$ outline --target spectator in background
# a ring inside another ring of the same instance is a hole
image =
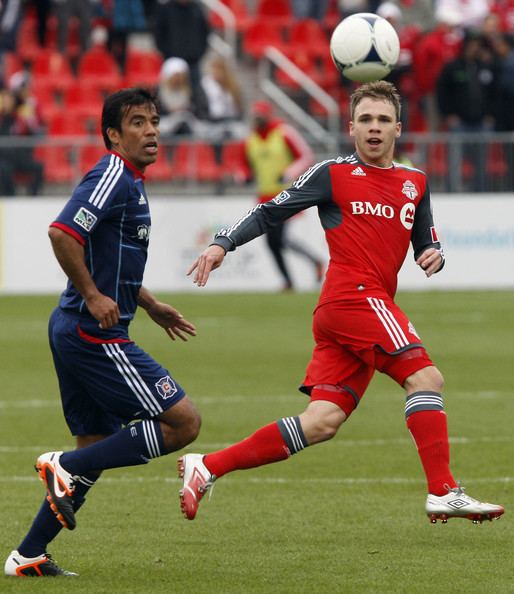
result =
[[[496,130],[500,132],[514,132],[514,35],[510,34],[503,34],[498,36],[495,42],[495,48],[498,59],[497,81],[496,92]],[[507,188],[514,191],[514,145],[511,143],[508,150],[504,152],[507,164],[506,179]]]
[[[319,21],[323,21],[327,11],[329,0],[291,0],[291,6],[293,14],[296,19],[309,19],[307,18],[315,19]]]
[[[422,104],[422,109],[424,113],[429,131],[437,131],[439,127],[439,114],[436,101],[436,83],[439,75],[444,65],[457,56],[462,40],[462,34],[459,27],[462,19],[461,14],[449,9],[439,9],[436,14],[437,23],[434,29],[428,32],[416,43],[413,56],[414,64],[414,79]]]
[[[437,100],[439,111],[443,119],[446,130],[462,134],[481,133],[493,129],[494,89],[494,72],[491,63],[486,63],[483,58],[484,54],[483,37],[473,32],[468,32],[465,37],[459,55],[444,66],[437,81]],[[462,155],[473,164],[473,190],[478,191],[485,191],[485,144],[474,140],[469,143],[464,143]],[[460,171],[460,159],[456,149],[458,145],[450,145],[449,171]],[[456,190],[452,183],[452,176],[450,175],[450,191]]]
[[[108,10],[108,15],[110,23],[108,48],[118,63],[122,72],[125,72],[125,66],[128,37],[132,32],[143,31],[146,29],[146,19],[144,7],[141,0],[111,0],[110,10]]]
[[[187,62],[181,58],[174,57],[166,59],[162,66],[159,79],[158,94],[161,110],[160,131],[163,138],[179,135],[189,135],[194,133],[197,123],[189,74],[189,68]]]
[[[403,25],[402,12],[398,5],[390,1],[386,1],[381,3],[377,10],[377,14],[388,21],[397,32],[400,40],[400,56],[397,64],[391,73],[387,78],[388,81],[392,82],[399,91],[403,99],[402,104],[401,119],[403,131],[411,131],[411,111],[413,116],[414,129],[416,129],[416,109],[419,97],[414,79],[413,70],[413,53],[415,45],[421,35],[421,28],[417,25]]]
[[[435,0],[435,10],[436,14],[440,11],[449,11],[460,15],[461,19],[461,26],[465,29],[480,27],[484,19],[490,13],[490,4],[489,0]]]
[[[313,162],[313,153],[308,145],[295,129],[274,117],[272,105],[264,101],[257,101],[252,105],[253,129],[246,142],[246,156],[256,184],[259,202],[264,203],[274,199],[280,200],[280,193]],[[323,275],[323,262],[301,244],[286,237],[286,222],[281,222],[269,228],[266,234],[266,241],[283,280],[283,291],[289,291],[294,289],[293,281],[284,258],[284,252],[288,249],[305,258],[312,264],[317,282],[321,282]]]
[[[89,46],[91,27],[95,5],[99,3],[99,0],[53,0],[54,4],[54,11],[57,17],[58,27],[58,48],[61,53],[67,53],[69,26],[72,17],[77,17],[79,21],[79,32],[81,52],[85,52]]]
[[[226,59],[219,55],[213,55],[207,60],[206,71],[201,80],[201,88],[205,97],[206,115],[206,128],[204,132],[199,132],[203,138],[208,138],[214,147],[217,163],[221,162],[222,147],[225,141],[231,139],[242,139],[247,135],[248,130],[243,118],[244,111],[242,94],[235,73]]]
[[[201,72],[200,68],[202,59],[206,53],[210,28],[207,18],[201,6],[194,0],[161,0],[155,4],[154,15],[154,31],[156,48],[162,53],[164,58],[177,57],[186,61],[189,67],[189,73],[194,101],[199,103]]]
[[[30,94],[30,77],[26,72],[21,71],[12,75],[9,81],[9,89],[3,91],[1,100],[0,113],[0,136],[9,137],[26,137],[41,134],[43,129],[43,125],[35,99]],[[0,151],[0,193],[8,195],[16,195],[16,175],[22,175],[28,177],[28,194],[37,195],[41,193],[43,181],[43,165],[34,158],[32,146],[23,146],[13,143],[11,147],[1,146]]]
[[[17,32],[21,22],[22,12],[22,0],[0,0],[0,71],[2,66],[4,52],[13,51],[16,49]]]

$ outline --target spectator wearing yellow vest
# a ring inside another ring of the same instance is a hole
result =
[[[256,185],[259,202],[267,202],[284,190],[304,171],[314,162],[314,156],[309,146],[299,133],[290,125],[274,117],[272,105],[265,101],[257,101],[252,105],[251,112],[253,123],[253,128],[245,143],[246,157]],[[323,262],[302,245],[286,237],[285,222],[268,229],[266,241],[284,282],[283,289],[287,291],[294,289],[294,285],[284,258],[284,252],[288,249],[308,259],[313,265],[316,281],[321,282],[323,275]]]

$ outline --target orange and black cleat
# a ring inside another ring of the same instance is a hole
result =
[[[48,452],[38,457],[35,467],[40,479],[46,485],[47,493],[47,499],[54,514],[63,527],[72,530],[76,527],[76,523],[73,505],[73,493],[75,489],[75,478],[60,465],[59,460],[63,452]]]

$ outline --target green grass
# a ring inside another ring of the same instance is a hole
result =
[[[283,463],[230,475],[217,482],[212,500],[203,502],[196,521],[187,523],[179,512],[175,467],[176,453],[143,466],[106,472],[78,516],[77,531],[63,531],[48,549],[63,567],[81,573],[79,579],[21,579],[0,577],[0,592],[69,594],[160,593],[256,593],[499,594],[514,593],[513,526],[513,431],[514,406],[512,377],[514,313],[512,292],[436,293],[402,293],[397,301],[406,309],[446,380],[445,399],[449,420],[454,475],[463,480],[472,495],[507,505],[507,514],[499,521],[478,526],[459,520],[433,526],[424,515],[425,487],[421,467],[403,419],[404,393],[389,379],[378,373],[355,415],[334,440],[309,449]],[[171,371],[200,409],[203,417],[202,433],[189,451],[210,451],[245,437],[260,426],[282,416],[299,413],[307,401],[297,390],[312,348],[310,325],[316,295],[209,295],[197,294],[164,296],[198,326],[199,336],[185,343],[174,343],[142,313],[133,324],[132,337]],[[20,543],[44,494],[31,466],[38,453],[51,449],[73,447],[59,407],[57,386],[46,338],[46,321],[57,297],[6,297],[0,297],[0,515],[2,559]]]

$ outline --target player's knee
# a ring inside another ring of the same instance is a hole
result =
[[[442,393],[444,386],[444,377],[437,367],[433,366],[428,366],[410,375],[405,381],[404,388],[410,393],[422,390],[428,390],[439,393]]]
[[[336,434],[339,428],[346,418],[345,413],[340,409],[331,403],[325,402],[316,404],[312,402],[304,413],[300,417],[301,422],[304,433],[307,440],[310,445],[332,439]]]
[[[166,453],[178,450],[192,443],[197,437],[199,433],[201,425],[201,418],[199,414],[196,410],[192,409],[186,414],[182,414],[179,422],[174,422],[170,423],[166,421],[161,421],[161,430]]]

